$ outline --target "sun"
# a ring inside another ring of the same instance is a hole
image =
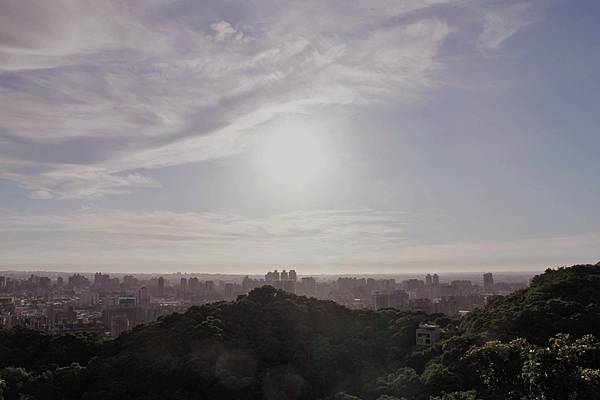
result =
[[[259,176],[270,189],[288,194],[297,195],[305,194],[311,191],[319,190],[324,182],[331,178],[334,171],[334,155],[331,145],[323,132],[308,127],[304,128],[298,127],[292,128],[288,127],[284,129],[277,129],[264,135],[260,140],[256,156],[259,172]]]

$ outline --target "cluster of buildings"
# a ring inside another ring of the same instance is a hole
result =
[[[507,294],[513,291],[527,286],[527,282],[507,283],[508,282],[495,283],[491,273],[483,273],[483,280],[475,283],[470,280],[459,280],[441,281],[438,274],[426,274],[424,279],[408,279],[398,282],[394,279],[381,279],[354,277],[342,277],[331,281],[323,280],[317,281],[311,277],[302,279],[298,283],[295,272],[293,283],[289,283],[289,274],[279,273],[274,271],[267,274],[264,281],[259,281],[258,286],[266,283],[297,294],[313,296],[325,300],[332,300],[353,309],[377,309],[392,308],[430,313],[443,313],[449,315],[458,315],[467,312],[484,303],[491,296],[499,294]]]
[[[317,282],[315,278],[311,277],[303,277],[299,279],[295,270],[292,269],[288,271],[284,270],[280,272],[277,270],[271,271],[266,274],[264,279],[251,278],[248,276],[244,277],[242,281],[242,292],[247,293],[253,289],[267,285],[295,294],[311,297],[316,297],[317,293]]]
[[[506,293],[528,285],[524,283],[495,283],[491,273],[483,274],[483,285],[466,280],[441,281],[437,274],[428,274],[422,279],[409,279],[398,282],[394,279],[380,279],[356,277],[341,277],[334,279],[323,277],[316,278],[307,276],[299,277],[294,269],[269,271],[264,277],[233,276],[220,280],[201,280],[196,276],[180,273],[164,276],[132,275],[112,276],[104,273],[43,276],[31,275],[27,277],[0,276],[0,328],[19,326],[46,331],[55,334],[90,332],[109,337],[116,337],[137,325],[153,321],[164,315],[174,312],[184,312],[189,306],[224,300],[232,300],[257,288],[267,285],[299,295],[334,301],[353,309],[377,309],[390,308],[456,315],[466,312],[485,302],[489,296]]]
[[[237,295],[242,293],[241,286],[228,282],[201,281],[196,277],[185,277],[168,280],[161,276],[140,279],[132,275],[126,275],[121,278],[107,274],[97,273],[92,275],[76,274],[69,276],[57,276],[54,280],[46,276],[31,275],[27,278],[19,278],[0,276],[0,328],[9,328],[19,326],[45,331],[54,334],[93,332],[102,336],[115,337],[137,325],[153,321],[164,315],[174,312],[183,312],[193,305],[198,305],[214,301],[233,299]]]
[[[441,282],[437,274],[427,274],[424,280],[414,279],[405,280],[397,284],[395,288],[386,290],[380,290],[372,292],[371,304],[373,309],[394,308],[431,313],[441,313],[449,315],[459,315],[467,312],[484,303],[489,297],[500,294],[507,294],[513,291],[527,286],[526,282],[495,284],[492,273],[484,273],[482,286],[469,280],[452,280],[448,282]]]

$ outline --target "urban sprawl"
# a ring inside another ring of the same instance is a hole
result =
[[[254,289],[266,285],[299,295],[334,301],[352,309],[376,309],[392,308],[429,313],[441,313],[449,315],[461,315],[483,304],[493,295],[506,294],[527,286],[527,282],[495,282],[491,273],[484,273],[482,281],[460,280],[441,281],[437,274],[428,274],[422,279],[381,279],[357,277],[317,278],[306,276],[300,278],[294,269],[268,272],[263,278],[245,276],[224,280],[201,280],[191,274],[172,274],[167,278],[160,276],[143,276],[125,275],[120,278],[103,273],[70,275],[54,273],[52,277],[32,274],[28,277],[0,276],[0,329],[18,326],[59,334],[89,332],[108,337],[116,337],[137,325],[154,321],[162,316],[175,312],[184,312],[191,306],[226,300],[234,300]]]

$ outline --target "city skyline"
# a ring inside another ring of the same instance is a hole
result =
[[[260,271],[236,273],[189,271],[149,271],[141,272],[121,270],[107,270],[99,269],[90,271],[65,269],[63,270],[24,269],[20,270],[0,270],[0,274],[8,276],[13,276],[26,277],[32,275],[68,276],[74,274],[80,274],[84,276],[93,276],[96,274],[107,274],[119,277],[127,276],[148,277],[172,276],[178,279],[181,277],[216,277],[213,279],[242,278],[246,276],[253,278],[264,277],[264,271]],[[317,277],[321,279],[331,279],[340,277],[345,278],[365,278],[369,277],[378,278],[424,278],[428,275],[435,274],[447,277],[469,277],[478,276],[482,274],[493,273],[488,270],[458,271],[428,271],[406,271],[386,273],[351,272],[327,273],[304,271],[297,272],[297,277]],[[492,271],[499,276],[517,277],[524,276],[532,277],[544,271],[528,270],[502,270]],[[271,266],[271,270],[277,270],[281,271],[282,266]],[[283,267],[284,270],[290,267]],[[295,267],[291,267],[293,271]]]
[[[296,295],[308,298],[333,301],[352,310],[375,310],[391,309],[450,316],[463,316],[476,309],[492,298],[509,294],[527,287],[530,276],[517,274],[504,276],[496,280],[491,273],[441,277],[436,273],[415,277],[406,276],[397,278],[383,277],[316,277],[299,275],[294,269],[276,269],[261,276],[195,276],[188,274],[151,275],[147,274],[109,274],[97,272],[93,274],[7,274],[0,272],[0,329],[19,327],[60,335],[64,334],[93,333],[102,337],[115,339],[137,326],[153,322],[173,312],[184,312],[190,308],[226,301],[242,301],[259,293],[278,293],[282,295]]]
[[[398,274],[425,271],[542,271],[548,267],[598,262],[600,245],[598,126],[600,52],[598,48],[600,3],[568,0],[487,2],[450,0],[322,2],[152,0],[142,6],[123,2],[0,2],[0,224],[0,270],[40,270],[167,273],[174,272],[252,274],[286,264],[305,274]]]

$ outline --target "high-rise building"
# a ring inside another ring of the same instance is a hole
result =
[[[415,290],[424,287],[424,283],[422,280],[416,279],[409,279],[401,282],[401,285],[404,290],[414,291]],[[372,280],[372,284],[367,283],[368,287],[372,288],[377,286],[377,281],[370,279],[371,282]]]
[[[288,275],[288,279],[292,281],[297,281],[297,275],[295,270],[290,270]]]
[[[265,275],[265,280],[266,282],[271,284],[275,282],[277,282],[281,280],[286,280],[288,279],[288,275],[286,271],[285,270],[280,273],[279,274],[278,270],[273,270],[275,271],[269,272]]]
[[[297,288],[296,281],[297,283],[297,274],[295,270],[290,270],[288,273],[285,269],[280,272],[275,270],[272,272],[268,272],[265,276],[265,283],[272,286],[277,289],[281,289],[290,292],[295,293]]]
[[[233,293],[234,287],[233,283],[226,283],[224,287],[224,292],[225,298],[229,300],[233,298]]]
[[[79,274],[74,274],[68,278],[68,286],[72,287],[73,288],[79,288],[84,287],[89,285],[89,280],[85,277]]]
[[[116,338],[129,329],[130,325],[129,319],[124,315],[116,315],[110,319],[111,337]]]
[[[425,279],[425,283],[427,286],[431,286],[432,284],[432,278],[431,274],[427,274]]]
[[[492,273],[487,273],[483,274],[483,280],[484,292],[489,294],[494,292],[494,282]]]
[[[372,296],[372,304],[376,310],[387,308],[394,308],[401,309],[407,307],[409,302],[409,297],[408,293],[403,290],[385,290],[381,291],[374,291],[371,296]]]
[[[441,297],[441,288],[440,284],[439,277],[437,274],[433,274],[432,282],[431,295],[432,298],[437,298]]]
[[[187,290],[187,283],[188,283],[186,278],[181,278],[180,283],[180,288],[181,292],[185,293]]]
[[[51,279],[48,277],[40,277],[38,283],[39,287],[48,289],[47,288],[51,286]]]
[[[261,286],[261,281],[256,279],[253,279],[248,276],[245,276],[242,281],[242,291],[243,293],[247,293],[256,288],[260,286]]]
[[[128,288],[133,288],[137,287],[139,283],[135,276],[131,275],[124,275],[122,283],[123,287]]]
[[[383,291],[374,291],[371,295],[371,299],[373,306],[376,310],[387,308],[389,307],[389,298],[385,292]]]
[[[150,301],[150,296],[147,287],[141,287],[138,292],[138,302],[141,306],[145,306],[149,305]]]
[[[265,276],[265,281],[269,283],[275,282],[280,280],[280,273],[276,270],[272,271],[274,272],[268,272]]]
[[[162,276],[158,278],[158,284],[157,293],[159,297],[160,297],[164,296],[164,292],[165,282],[164,278]]]
[[[282,281],[282,286],[281,288],[287,292],[292,293],[296,293],[296,282],[288,279],[289,280]]]
[[[191,277],[188,282],[189,291],[192,292],[197,292],[199,288],[199,281],[197,277]]]
[[[316,281],[314,278],[310,277],[303,277],[301,280],[301,285],[302,293],[300,294],[303,294],[307,296],[313,296],[313,298],[316,294]]]
[[[97,272],[99,273],[95,273],[94,278],[94,285],[99,287],[106,286],[109,282],[110,278],[110,274],[104,274]]]

